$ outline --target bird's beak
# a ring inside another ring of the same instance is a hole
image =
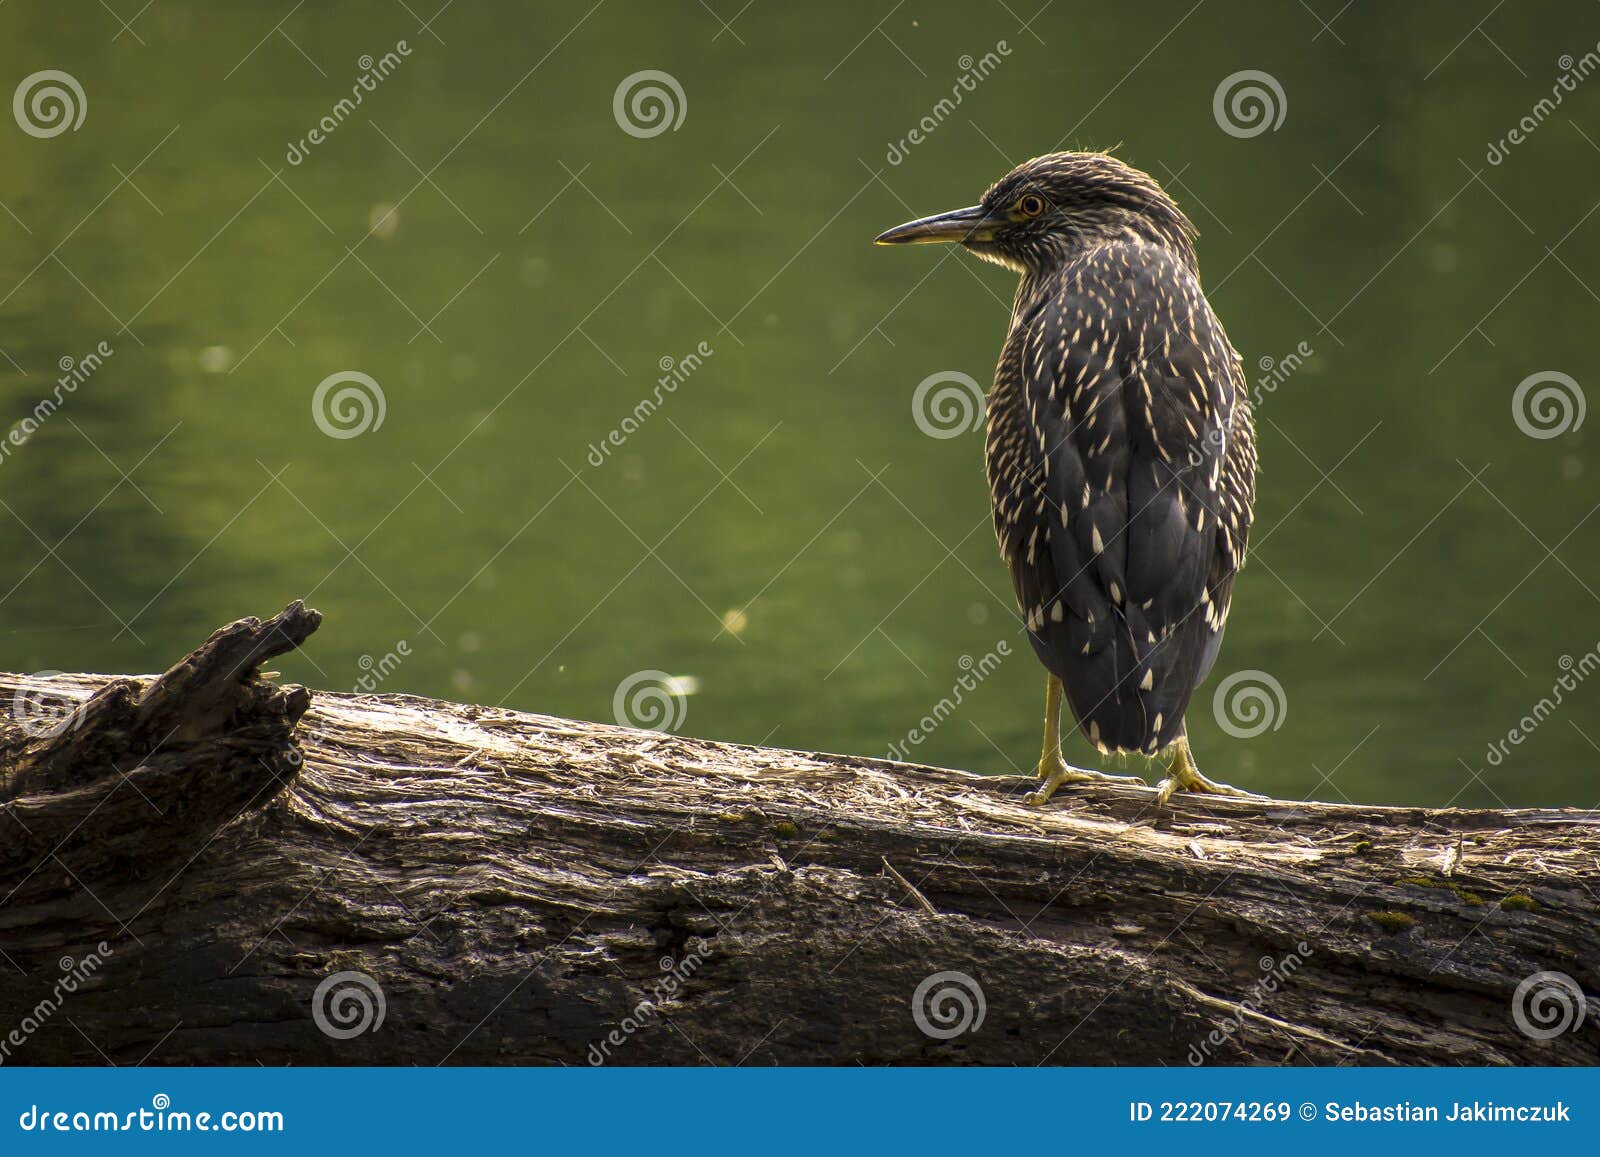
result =
[[[942,243],[962,243],[991,240],[995,229],[1005,221],[992,215],[985,207],[979,205],[922,218],[895,227],[874,238],[874,243],[880,245]]]

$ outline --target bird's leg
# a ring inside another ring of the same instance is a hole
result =
[[[1044,738],[1041,757],[1037,770],[1040,782],[1037,788],[1024,797],[1023,803],[1030,806],[1043,806],[1063,783],[1086,782],[1144,785],[1144,781],[1134,776],[1119,776],[1071,766],[1065,762],[1060,752],[1059,722],[1063,688],[1059,679],[1053,673],[1047,677]]]
[[[1170,749],[1167,773],[1158,785],[1157,806],[1165,805],[1174,793],[1180,790],[1206,794],[1213,794],[1246,798],[1264,798],[1223,783],[1212,781],[1200,773],[1194,762],[1186,734],[1179,737]]]

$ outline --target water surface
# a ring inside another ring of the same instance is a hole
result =
[[[880,755],[939,713],[911,758],[979,770],[1016,771],[1036,759],[1042,674],[1026,648],[989,527],[979,433],[933,439],[913,421],[912,394],[929,375],[954,371],[987,382],[1006,324],[1012,277],[952,251],[875,251],[869,237],[907,217],[966,204],[1014,162],[1055,147],[1110,147],[1164,181],[1197,221],[1208,293],[1261,388],[1258,528],[1218,669],[1189,716],[1201,764],[1216,776],[1279,795],[1436,804],[1596,804],[1600,689],[1575,679],[1600,638],[1600,542],[1589,426],[1531,438],[1513,421],[1513,392],[1530,374],[1561,371],[1591,392],[1600,246],[1600,80],[1578,80],[1545,112],[1534,108],[1600,39],[1600,10],[1539,3],[1482,15],[1453,6],[1148,4],[1128,13],[1058,0],[1037,15],[1005,4],[464,4],[436,6],[155,3],[124,28],[105,8],[16,0],[0,8],[5,91],[45,68],[73,75],[88,101],[80,128],[42,139],[0,124],[0,429],[20,421],[103,341],[111,352],[0,465],[0,665],[16,669],[158,670],[220,623],[304,596],[328,617],[308,651],[282,661],[285,676],[335,690],[360,684],[604,720],[635,671],[673,675],[688,734]],[[1250,137],[1223,132],[1212,107],[1218,84],[1244,69],[1269,73],[1283,90],[1281,125]],[[345,370],[380,384],[384,420],[356,438],[327,437],[312,417],[315,388]],[[670,73],[684,93],[678,128],[642,138],[619,128],[613,95],[641,70]],[[1239,739],[1218,725],[1212,691],[1235,672],[1263,672],[1283,690],[1267,730]],[[1488,152],[1527,116],[1534,126],[1493,165]],[[1554,712],[1539,708],[1569,661],[1575,668]]]

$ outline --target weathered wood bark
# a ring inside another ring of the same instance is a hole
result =
[[[1021,782],[881,761],[754,748],[401,696],[310,695],[261,680],[256,666],[309,637],[319,618],[296,603],[272,621],[234,623],[159,679],[0,676],[0,703],[10,708],[0,759],[0,1060],[16,1063],[1169,1063],[1597,1063],[1600,1049],[1600,822],[1578,811],[1458,811],[1182,798],[1164,809],[1138,788],[1067,790],[1045,811],[1021,806]],[[48,715],[48,698],[94,692],[69,718]],[[1548,979],[1517,986],[1535,972],[1563,973],[1589,997]]]

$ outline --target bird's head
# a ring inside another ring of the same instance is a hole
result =
[[[874,242],[884,245],[944,242],[961,244],[975,255],[1021,272],[1043,273],[1085,249],[1114,240],[1135,240],[1167,246],[1193,265],[1193,225],[1152,177],[1107,154],[1091,152],[1049,153],[1021,164],[992,185],[977,205],[908,222],[880,234]]]

